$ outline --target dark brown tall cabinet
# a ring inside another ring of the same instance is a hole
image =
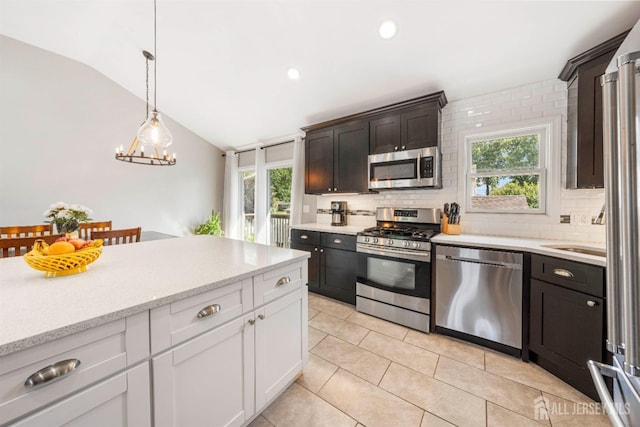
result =
[[[559,75],[560,79],[567,82],[568,87],[567,170],[567,188],[591,188],[604,186],[603,163],[602,91],[599,77],[604,74],[607,66],[628,32],[627,31],[569,60]]]
[[[441,110],[447,102],[444,92],[440,91],[432,94],[303,128],[306,133],[306,152],[305,193],[310,194],[345,193],[363,193],[368,191],[368,155],[371,154],[438,146],[440,137]]]

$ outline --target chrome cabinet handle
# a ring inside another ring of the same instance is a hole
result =
[[[337,244],[341,244],[342,242],[342,240],[340,239],[334,239],[333,243]]]
[[[597,302],[590,300],[586,302],[589,307],[595,307],[597,304]]]
[[[214,304],[204,308],[198,312],[197,317],[201,319],[207,317],[212,316],[221,311],[221,306],[218,304]]]
[[[301,234],[300,239],[304,240],[308,239],[308,236],[306,235],[302,235]]]
[[[79,359],[69,359],[60,361],[41,369],[28,377],[24,384],[25,387],[29,388],[49,382],[69,374],[75,370],[81,363]]]
[[[265,315],[264,314],[260,314],[259,316],[258,314],[258,318],[261,320],[264,320],[265,319]]]
[[[404,150],[406,149],[406,146],[401,146],[401,149]]]
[[[288,276],[284,276],[286,277],[282,277],[276,282],[276,286],[282,286],[287,284],[291,282],[291,278]]]
[[[256,322],[256,320],[254,319],[249,319],[248,322],[250,325],[254,325]]]
[[[337,191],[337,187],[336,189],[334,186],[333,191]]]
[[[395,146],[394,149],[396,151],[400,148],[397,146]]]
[[[328,188],[329,193],[331,191],[333,190],[330,188]]]
[[[573,278],[574,276],[574,275],[571,271],[564,269],[554,269],[553,272],[554,274],[562,277]]]
[[[321,254],[323,251],[324,253],[324,249],[320,249]]]
[[[314,248],[314,252],[315,250],[317,253],[318,249],[319,248]]]

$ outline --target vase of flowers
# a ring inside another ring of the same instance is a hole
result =
[[[69,205],[63,202],[59,202],[52,204],[48,210],[44,212],[44,216],[49,219],[44,222],[55,224],[57,232],[61,234],[70,234],[77,238],[78,231],[81,222],[87,222],[92,219],[88,216],[92,213],[92,210],[85,206],[76,204],[72,205]]]

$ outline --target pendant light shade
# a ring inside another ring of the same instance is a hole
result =
[[[172,144],[172,134],[162,121],[159,111],[153,110],[138,130],[137,137],[142,145],[156,147],[164,149]]]

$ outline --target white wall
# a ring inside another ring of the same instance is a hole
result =
[[[329,209],[331,200],[347,200],[349,210],[372,210],[379,206],[442,207],[445,202],[464,202],[461,193],[463,184],[459,179],[459,156],[463,153],[464,133],[470,131],[480,131],[484,128],[516,125],[521,122],[540,118],[560,116],[562,124],[559,155],[554,158],[550,167],[560,174],[562,182],[557,182],[554,189],[556,197],[548,208],[548,215],[518,214],[476,214],[464,213],[461,222],[464,233],[596,242],[605,243],[605,227],[601,225],[591,225],[581,226],[561,224],[559,216],[576,212],[596,216],[604,202],[604,189],[584,190],[564,190],[566,178],[566,143],[567,89],[566,84],[556,78],[528,85],[452,102],[443,108],[442,121],[443,189],[438,190],[387,191],[372,195],[344,196],[337,195],[317,197],[317,208]],[[356,224],[373,222],[370,217],[349,217],[349,222]],[[317,214],[317,222],[330,222],[329,215]]]
[[[175,141],[169,149],[177,154],[177,165],[170,167],[156,167],[128,164],[114,160],[115,146],[127,147],[145,116],[144,102],[90,67],[69,59],[0,35],[0,226],[40,224],[44,221],[42,214],[55,201],[82,204],[94,209],[94,220],[112,220],[114,228],[141,226],[143,230],[151,230],[184,236],[206,218],[211,209],[221,211],[224,173],[222,152],[173,120],[164,116]],[[144,68],[140,67],[140,84],[144,86]],[[163,88],[159,85],[159,101]]]

